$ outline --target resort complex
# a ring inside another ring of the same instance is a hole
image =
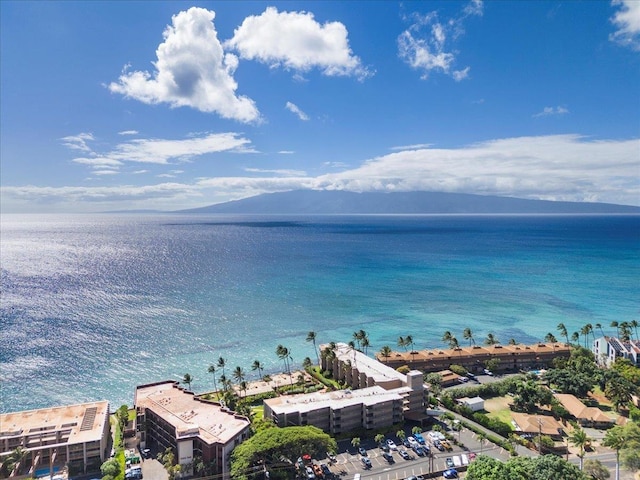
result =
[[[234,447],[248,437],[250,420],[231,411],[218,402],[205,400],[180,387],[178,382],[166,381],[138,386],[135,391],[134,405],[136,410],[136,423],[142,449],[151,447],[156,451],[163,451],[170,447],[176,454],[177,463],[181,465],[183,473],[190,474],[196,457],[217,467],[214,473],[228,479],[229,456]]]
[[[386,357],[381,353],[376,353],[376,359],[394,369],[406,365],[413,369],[417,369],[425,373],[447,370],[452,364],[459,365],[473,373],[478,373],[484,371],[486,361],[495,360],[496,372],[528,370],[547,367],[554,358],[569,358],[571,348],[568,344],[553,342],[555,343],[539,343],[531,345],[515,344],[502,345],[500,344],[439,349],[404,352],[392,351]]]
[[[289,470],[289,478],[330,479],[356,472],[362,478],[387,480],[427,476],[431,478],[459,478],[459,472],[472,468],[477,449],[483,452],[485,438],[501,448],[488,454],[497,461],[508,462],[510,454],[537,458],[547,452],[562,457],[574,452],[583,464],[584,446],[592,441],[582,428],[616,431],[632,421],[586,394],[596,389],[600,370],[593,357],[598,358],[609,373],[608,380],[617,384],[615,392],[606,387],[599,398],[635,409],[630,399],[639,390],[614,369],[620,365],[637,370],[637,343],[603,336],[593,342],[593,352],[579,346],[553,342],[528,345],[496,345],[403,352],[382,348],[375,359],[357,348],[353,342],[321,344],[318,351],[319,366],[305,360],[306,371],[293,373],[285,361],[285,374],[262,375],[260,361],[253,362],[261,380],[251,384],[244,382],[241,367],[236,367],[237,386],[221,374],[222,389],[198,395],[191,391],[192,377],[186,373],[183,382],[169,380],[136,386],[131,410],[123,405],[110,420],[107,401],[4,414],[0,416],[0,478],[66,480],[76,475],[102,471],[101,478],[135,480],[146,478],[268,479],[270,471]],[[349,439],[354,450],[337,446],[335,438]],[[288,360],[290,351],[278,345],[277,356]],[[570,478],[585,480],[574,465]],[[566,391],[580,387],[581,380],[586,382],[578,396]],[[616,397],[626,387],[629,395]],[[583,446],[572,451],[569,443]]]
[[[0,460],[4,461],[12,452],[19,451],[23,453],[18,465],[13,466],[15,471],[28,478],[46,475],[52,476],[58,472],[66,471],[72,474],[78,474],[96,471],[109,455],[110,445],[109,402],[105,401],[63,406],[3,414],[0,414]]]
[[[302,425],[313,425],[331,434],[339,434],[363,428],[368,430],[384,428],[401,422],[406,418],[421,419],[425,414],[425,406],[427,391],[424,385],[422,372],[412,371],[405,375],[367,356],[353,347],[343,343],[332,345],[321,345],[322,369],[331,372],[334,379],[344,382],[347,388],[339,391],[310,393],[269,399],[264,402],[264,418],[270,418],[279,426]]]

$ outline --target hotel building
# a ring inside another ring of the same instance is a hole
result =
[[[635,366],[640,367],[640,341],[636,340],[623,341],[620,338],[604,336],[599,338],[594,341],[592,349],[596,360],[600,365],[611,366],[617,358],[624,358],[630,360]]]
[[[178,382],[166,381],[136,387],[134,402],[137,414],[136,423],[140,438],[140,448],[152,448],[162,453],[166,448],[171,448],[176,456],[176,461],[183,466],[183,473],[192,474],[191,467],[197,456],[207,463],[215,462],[216,468],[215,474],[229,479],[229,457],[233,449],[248,437],[250,423],[249,419],[226,408],[219,403],[202,399],[180,387]]]
[[[61,471],[66,467],[70,474],[75,474],[99,471],[100,466],[108,457],[110,446],[109,405],[107,401],[96,402],[0,414],[0,461],[4,461],[15,450],[20,446],[27,454],[15,470],[14,477],[19,478],[50,474]]]

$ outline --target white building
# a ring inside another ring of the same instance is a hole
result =
[[[625,358],[629,360],[636,366],[640,367],[640,341],[634,340],[624,341],[616,337],[611,337],[605,336],[599,338],[594,341],[592,349],[596,360],[600,365],[611,366],[617,358]]]

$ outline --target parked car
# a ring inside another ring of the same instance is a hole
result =
[[[390,449],[393,450],[397,450],[397,446],[393,440],[389,439],[387,439],[386,442]]]
[[[458,472],[454,469],[448,469],[443,472],[443,478],[446,479],[454,479],[458,478]]]
[[[367,452],[365,448],[363,447],[359,447],[358,450],[359,454],[363,456],[367,456]]]
[[[367,457],[361,457],[361,462],[362,462],[365,469],[368,469],[372,467],[371,460]]]
[[[453,449],[451,445],[448,440],[445,440],[441,441],[442,446],[448,451],[450,451]]]
[[[414,450],[418,456],[424,457],[426,454],[427,453],[422,446],[418,446],[414,448]]]
[[[442,444],[440,440],[434,440],[434,446],[440,451],[444,451],[445,449],[445,448]]]
[[[312,480],[316,478],[315,474],[312,468],[313,467],[307,466],[305,470],[306,470],[307,478],[310,480]]]
[[[395,461],[393,457],[390,453],[384,452],[382,455],[385,460],[390,464],[395,463]]]
[[[320,466],[324,475],[331,475],[331,472],[327,464],[324,463],[320,465]]]
[[[452,468],[454,465],[453,459],[451,457],[447,457],[445,462],[446,462],[447,467]]]
[[[422,445],[425,445],[425,440],[421,433],[415,433],[414,436],[417,442]]]
[[[406,460],[411,460],[413,457],[405,450],[400,450],[399,453],[402,458]]]
[[[145,458],[151,458],[151,450],[148,448],[146,448],[141,451],[141,455]]]
[[[491,370],[485,369],[484,369],[483,373],[489,376],[493,376],[493,372],[489,371]]]
[[[337,460],[336,455],[334,453],[330,452],[327,454],[327,458],[328,458],[330,462],[335,463]]]
[[[391,450],[386,442],[383,442],[379,444],[379,448],[385,452],[389,452]]]

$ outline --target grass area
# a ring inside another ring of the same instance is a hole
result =
[[[333,379],[327,377],[322,374],[321,366],[312,366],[307,369],[307,372],[318,381],[326,386],[330,386],[337,390],[339,390],[341,387],[339,383]]]
[[[502,397],[496,397],[489,399],[485,400],[485,409],[488,413],[487,414],[488,417],[496,419],[510,425],[512,420],[510,406],[511,402],[511,398],[507,396]]]
[[[253,414],[253,421],[259,421],[263,419],[264,417],[264,409],[262,405],[256,405],[251,407],[251,410]]]

